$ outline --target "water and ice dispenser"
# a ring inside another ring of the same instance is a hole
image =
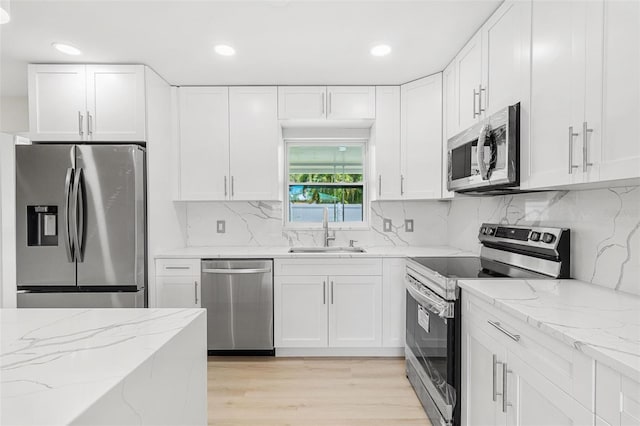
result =
[[[27,208],[27,246],[58,246],[58,207],[54,205],[29,205]]]

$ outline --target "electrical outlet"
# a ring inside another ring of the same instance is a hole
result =
[[[390,219],[383,219],[383,231],[386,232],[391,232],[392,230],[392,220]]]
[[[224,220],[218,220],[216,223],[216,227],[217,233],[225,233],[226,231],[226,221]]]
[[[414,223],[413,219],[405,219],[405,232],[414,232]]]

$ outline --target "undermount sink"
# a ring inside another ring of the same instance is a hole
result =
[[[294,247],[289,250],[289,253],[364,253],[367,251],[363,248],[359,247]]]

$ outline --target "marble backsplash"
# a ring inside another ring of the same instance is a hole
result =
[[[417,201],[373,202],[370,211],[371,229],[337,231],[335,245],[347,245],[352,238],[360,246],[404,246],[447,245],[477,253],[481,250],[476,236],[480,224],[484,222],[527,225],[534,224],[572,228],[572,278],[640,295],[640,186],[579,191],[557,191],[489,197],[461,197],[451,201]],[[292,230],[283,227],[282,202],[200,202],[187,204],[187,246],[318,246],[322,244],[322,231]],[[382,218],[391,218],[393,225],[392,232],[382,232]],[[216,233],[216,220],[226,220],[226,233]],[[414,232],[405,232],[404,219],[414,219]]]
[[[187,246],[322,246],[323,230],[298,230],[286,229],[283,225],[282,202],[199,202],[187,204]],[[399,246],[422,245],[447,245],[447,214],[449,207],[449,202],[400,201],[396,202],[372,202],[370,213],[370,229],[336,230],[336,240],[330,244],[338,246],[348,245],[349,240],[356,240],[358,246]],[[226,233],[217,233],[216,225],[217,220],[226,220]],[[383,232],[383,218],[392,219],[392,232]],[[406,232],[404,228],[405,219],[414,219],[414,232]]]
[[[484,222],[500,223],[516,225],[535,225],[542,224],[555,227],[566,227],[571,229],[571,262],[572,278],[640,295],[640,186],[578,191],[557,191],[490,197],[464,197],[451,202],[448,214],[448,245],[477,253],[481,250],[477,238],[478,227]]]

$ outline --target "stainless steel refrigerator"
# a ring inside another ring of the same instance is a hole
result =
[[[143,147],[132,145],[37,144],[16,146],[16,219],[18,307],[146,307],[146,207],[145,152]]]

